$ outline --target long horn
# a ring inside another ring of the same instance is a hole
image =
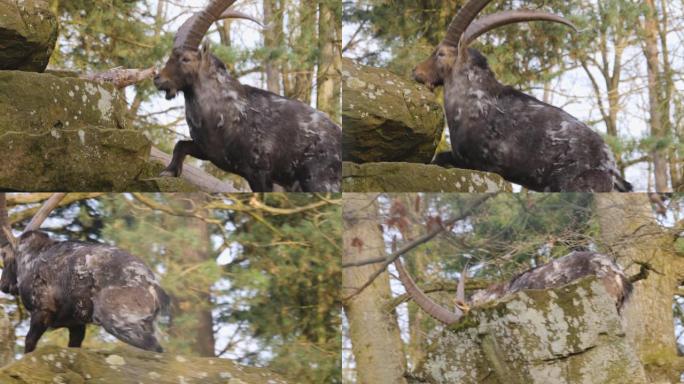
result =
[[[447,32],[441,43],[442,44],[454,46],[458,46],[461,37],[468,27],[473,21],[477,15],[491,0],[471,0],[465,4],[453,18],[448,27]]]
[[[423,292],[418,287],[411,277],[408,274],[399,258],[397,258],[394,263],[399,275],[399,278],[409,295],[418,306],[433,318],[447,325],[457,322],[462,316],[462,312],[458,308],[456,313],[452,312],[435,302]]]
[[[181,25],[175,37],[174,44],[174,48],[197,49],[203,37],[206,33],[211,25],[213,23],[219,19],[224,11],[233,4],[237,0],[212,0],[206,7],[192,16]]]
[[[252,16],[242,12],[235,10],[228,9],[222,13],[219,19],[241,19],[253,21],[261,27],[264,28],[263,23],[258,19]]]
[[[39,209],[37,213],[34,215],[24,231],[24,233],[30,231],[39,229],[42,224],[52,211],[58,206],[60,201],[65,197],[66,193],[54,193],[47,199]]]
[[[463,41],[466,46],[483,34],[489,31],[499,27],[515,23],[534,21],[549,21],[559,23],[568,26],[577,32],[576,26],[568,20],[560,16],[544,12],[529,10],[517,10],[515,11],[505,11],[487,15],[471,23],[463,34]]]

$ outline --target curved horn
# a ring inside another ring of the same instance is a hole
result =
[[[174,42],[174,48],[197,49],[204,35],[208,30],[212,23],[219,19],[224,11],[233,4],[237,0],[213,0],[203,9],[196,13],[183,23],[176,34]]]
[[[241,19],[253,21],[261,27],[264,28],[264,26],[262,22],[256,18],[252,16],[242,12],[228,9],[228,10],[224,11],[219,18],[220,19]]]
[[[576,26],[568,20],[560,16],[544,12],[529,10],[517,10],[515,11],[505,11],[487,15],[473,22],[467,28],[463,36],[463,41],[466,46],[483,34],[493,29],[510,24],[531,21],[549,21],[559,23],[568,26],[577,32]]]
[[[399,274],[399,278],[409,295],[418,306],[435,319],[447,325],[457,322],[462,317],[462,313],[458,310],[456,313],[452,312],[435,302],[419,289],[413,280],[408,274],[399,257],[395,261],[395,266]]]
[[[465,4],[453,18],[449,25],[445,36],[440,44],[444,44],[454,46],[458,46],[461,37],[468,27],[470,25],[477,15],[491,0],[471,0]]]

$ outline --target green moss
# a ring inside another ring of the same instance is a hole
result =
[[[358,162],[400,161],[422,163],[427,163],[432,159],[444,129],[444,116],[441,106],[435,99],[435,95],[418,83],[398,76],[384,69],[364,66],[355,63],[344,58],[342,71],[343,79],[342,83],[344,96],[342,109],[343,125],[343,160]]]
[[[47,1],[41,0],[24,1],[10,0],[0,0],[0,48],[0,70],[11,69],[40,72],[44,70],[47,65],[58,36],[58,22],[56,16],[51,12]]]
[[[357,164],[349,162],[344,162],[342,180],[343,191],[351,192],[457,192],[478,193],[504,191],[511,191],[511,186],[498,175],[482,172],[452,168],[448,169],[433,165],[409,163],[373,163]]]

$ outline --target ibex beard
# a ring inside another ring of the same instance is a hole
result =
[[[162,173],[163,176],[181,176],[184,157],[189,155],[202,160],[208,160],[221,169],[244,177],[253,191],[272,192],[274,182],[290,191],[320,192],[324,191],[335,192],[340,190],[341,178],[341,128],[324,114],[301,102],[283,97],[270,92],[242,84],[229,74],[224,64],[210,52],[207,40],[198,51],[202,37],[209,27],[207,20],[212,22],[226,16],[224,10],[235,1],[214,0],[204,9],[187,20],[177,33],[173,50],[164,68],[154,79],[156,87],[165,93],[167,99],[174,98],[180,90],[184,94],[186,118],[192,140],[179,141],[175,146],[171,163]]]
[[[551,192],[587,192],[630,191],[633,186],[623,179],[610,149],[600,136],[585,124],[564,111],[498,82],[488,65],[486,57],[467,46],[485,32],[506,24],[539,20],[555,22],[575,28],[573,24],[561,17],[542,12],[524,10],[495,13],[474,21],[475,17],[492,0],[470,0],[452,20],[445,37],[429,58],[416,66],[413,72],[415,80],[433,88],[444,85],[444,107],[453,151],[437,154],[433,163],[498,173],[506,179],[533,190]]]
[[[105,245],[69,241],[59,242],[52,240],[44,233],[30,230],[21,236],[16,245],[8,245],[3,248],[3,270],[0,279],[0,291],[19,296],[24,306],[30,312],[30,326],[25,342],[25,354],[33,351],[44,332],[50,328],[69,328],[69,347],[80,347],[85,336],[87,323],[98,324],[121,341],[142,349],[163,352],[156,335],[155,319],[163,308],[168,305],[169,299],[151,271],[140,259],[116,247]]]

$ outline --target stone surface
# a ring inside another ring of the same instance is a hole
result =
[[[14,357],[14,348],[15,343],[14,326],[12,325],[8,316],[2,308],[0,308],[0,368],[12,361]]]
[[[37,350],[18,361],[0,369],[0,384],[79,384],[83,383],[96,384],[287,384],[287,381],[264,368],[245,367],[225,359],[180,356],[168,353],[156,353],[144,351],[130,347],[120,347],[110,351],[75,348],[70,349],[53,346],[46,346]]]
[[[58,24],[56,16],[49,9],[48,2],[44,0],[0,0],[0,70],[16,69],[27,71],[42,72],[46,67],[58,36]]]
[[[439,383],[534,384],[646,384],[646,380],[642,366],[627,339],[613,299],[597,279],[590,277],[556,289],[523,291],[473,310],[460,322],[452,325],[433,340],[426,360],[418,371],[419,382]]]
[[[441,105],[436,102],[434,94],[425,87],[413,81],[398,76],[384,69],[363,66],[344,58],[342,71],[343,81],[343,160],[359,163],[402,161],[406,162],[429,163],[434,154],[444,128],[444,117]]]
[[[129,125],[125,101],[122,94],[109,85],[102,85],[74,78],[18,71],[0,71],[0,146],[3,150],[3,163],[0,169],[0,189],[35,191],[126,191],[128,186],[142,171],[150,151],[150,142],[143,133]]]
[[[455,192],[476,193],[506,191],[511,192],[511,185],[496,174],[453,168],[449,169],[434,165],[395,162],[391,163],[373,163],[357,164],[349,162],[343,162],[343,178],[342,183],[344,192]]]

